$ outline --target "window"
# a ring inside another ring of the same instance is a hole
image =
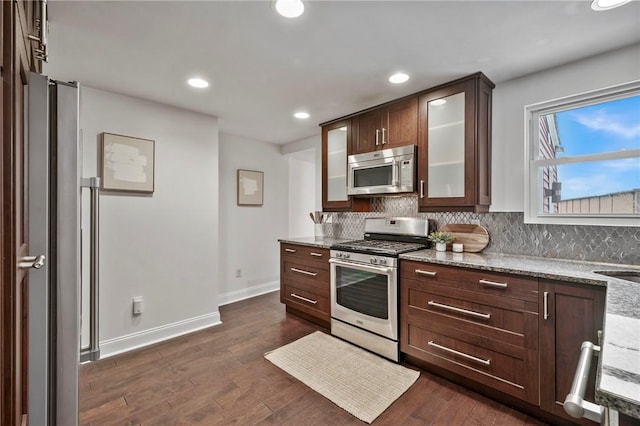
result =
[[[526,106],[527,134],[525,139],[527,158],[525,164],[526,181],[525,186],[525,223],[584,224],[605,225],[640,226],[640,80],[632,83],[588,93]]]

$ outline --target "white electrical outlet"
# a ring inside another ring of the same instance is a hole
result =
[[[140,315],[143,311],[143,297],[139,296],[141,297],[134,297],[133,299],[132,310],[132,314],[135,315]]]
[[[236,278],[238,278],[242,277],[242,271],[239,267],[237,270],[236,268],[236,272],[235,274]]]

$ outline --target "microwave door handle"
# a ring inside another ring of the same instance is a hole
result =
[[[393,162],[392,177],[392,186],[396,186],[395,187],[399,186],[400,163],[400,162],[396,160],[396,161]]]

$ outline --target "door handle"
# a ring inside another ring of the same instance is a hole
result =
[[[38,256],[26,256],[22,258],[18,265],[20,269],[40,269],[44,266],[45,262],[45,255],[40,255]]]

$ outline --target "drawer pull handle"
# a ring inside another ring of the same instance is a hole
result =
[[[291,293],[291,296],[297,299],[299,299],[312,304],[317,304],[317,300],[315,300],[309,299],[294,293]]]
[[[508,287],[508,283],[504,283],[491,281],[483,279],[480,279],[479,282],[480,283],[484,285],[489,286],[500,288],[506,288]]]
[[[310,252],[310,255],[316,257],[322,257],[323,255],[322,253]]]
[[[549,311],[548,300],[549,292],[543,292],[543,319],[546,320],[549,318]]]
[[[442,350],[462,357],[485,365],[490,366],[492,360],[488,359],[484,359],[473,356],[444,346],[438,344],[433,341],[428,341],[428,345],[435,347]]]
[[[298,251],[296,249],[286,248],[285,251],[290,253],[294,253]]]
[[[484,319],[490,319],[491,315],[490,313],[486,313],[488,314],[473,311],[460,308],[444,304],[439,303],[431,300],[429,300],[427,305],[433,306],[438,308],[468,315]]]
[[[415,271],[416,274],[429,276],[430,277],[435,277],[437,274],[437,272],[432,271],[428,271],[417,269]]]
[[[318,275],[318,273],[306,271],[293,267],[292,266],[291,271],[294,272],[314,277]]]

